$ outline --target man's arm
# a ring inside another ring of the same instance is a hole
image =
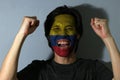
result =
[[[117,47],[113,37],[112,36],[108,27],[108,23],[106,19],[105,19],[93,18],[95,19],[91,19],[91,25],[96,34],[102,39],[106,46],[109,52],[110,58],[111,58],[112,66],[113,70],[114,78],[113,80],[120,80],[120,53]]]
[[[0,80],[17,80],[17,73],[18,61],[21,49],[24,42],[24,41],[29,34],[33,33],[39,24],[39,22],[36,17],[24,17],[24,19],[20,29],[16,36],[12,45],[4,60],[0,70]]]
[[[108,38],[107,38],[103,40],[109,52],[112,64],[112,66],[114,77],[115,80],[120,80],[120,53],[117,47],[113,38],[114,37],[110,37]]]

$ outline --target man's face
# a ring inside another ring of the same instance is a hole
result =
[[[57,16],[56,15],[55,20],[52,26],[50,31],[49,36],[50,45],[51,45],[54,52],[58,55],[62,57],[67,57],[72,51],[75,45],[76,40],[77,36],[76,33],[77,35],[75,27],[76,26],[75,23],[74,17],[70,15],[66,14],[62,14]]]

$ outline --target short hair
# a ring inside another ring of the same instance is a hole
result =
[[[62,14],[68,14],[73,16],[75,20],[76,24],[76,27],[75,25],[77,33],[81,35],[82,35],[83,30],[82,19],[81,14],[75,9],[71,7],[69,8],[65,5],[66,6],[62,6],[58,7],[55,9],[50,13],[48,15],[46,19],[44,24],[45,30],[45,36],[48,37],[49,33],[53,23],[56,16]]]
[[[83,30],[82,19],[81,15],[77,10],[72,7],[68,7],[66,5],[58,7],[48,14],[48,15],[45,21],[44,25],[45,35],[47,39],[48,39],[51,28],[56,16],[58,15],[65,14],[72,15],[73,16],[75,20],[76,26],[75,27],[78,35],[79,34],[81,36],[82,36]],[[50,47],[50,44],[49,45]]]

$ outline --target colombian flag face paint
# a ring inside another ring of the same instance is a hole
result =
[[[75,24],[74,18],[70,15],[66,14],[61,14],[63,15],[59,15],[55,17],[55,20],[50,31],[49,38],[49,40],[53,49],[56,54],[62,57],[67,57],[72,51],[74,47],[77,37],[76,35]]]

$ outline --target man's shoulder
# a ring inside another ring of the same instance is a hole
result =
[[[101,62],[99,60],[95,59],[96,60],[92,59],[88,59],[80,58],[76,61],[83,63],[92,63]]]
[[[89,66],[93,67],[97,67],[101,65],[102,66],[103,66],[103,62],[101,60],[95,59],[85,59],[81,58],[77,60],[77,64],[80,66],[84,66],[89,67],[87,66],[91,67]]]
[[[36,66],[41,65],[39,66],[44,65],[45,65],[51,62],[51,60],[33,60],[31,64],[34,65],[38,65]]]

